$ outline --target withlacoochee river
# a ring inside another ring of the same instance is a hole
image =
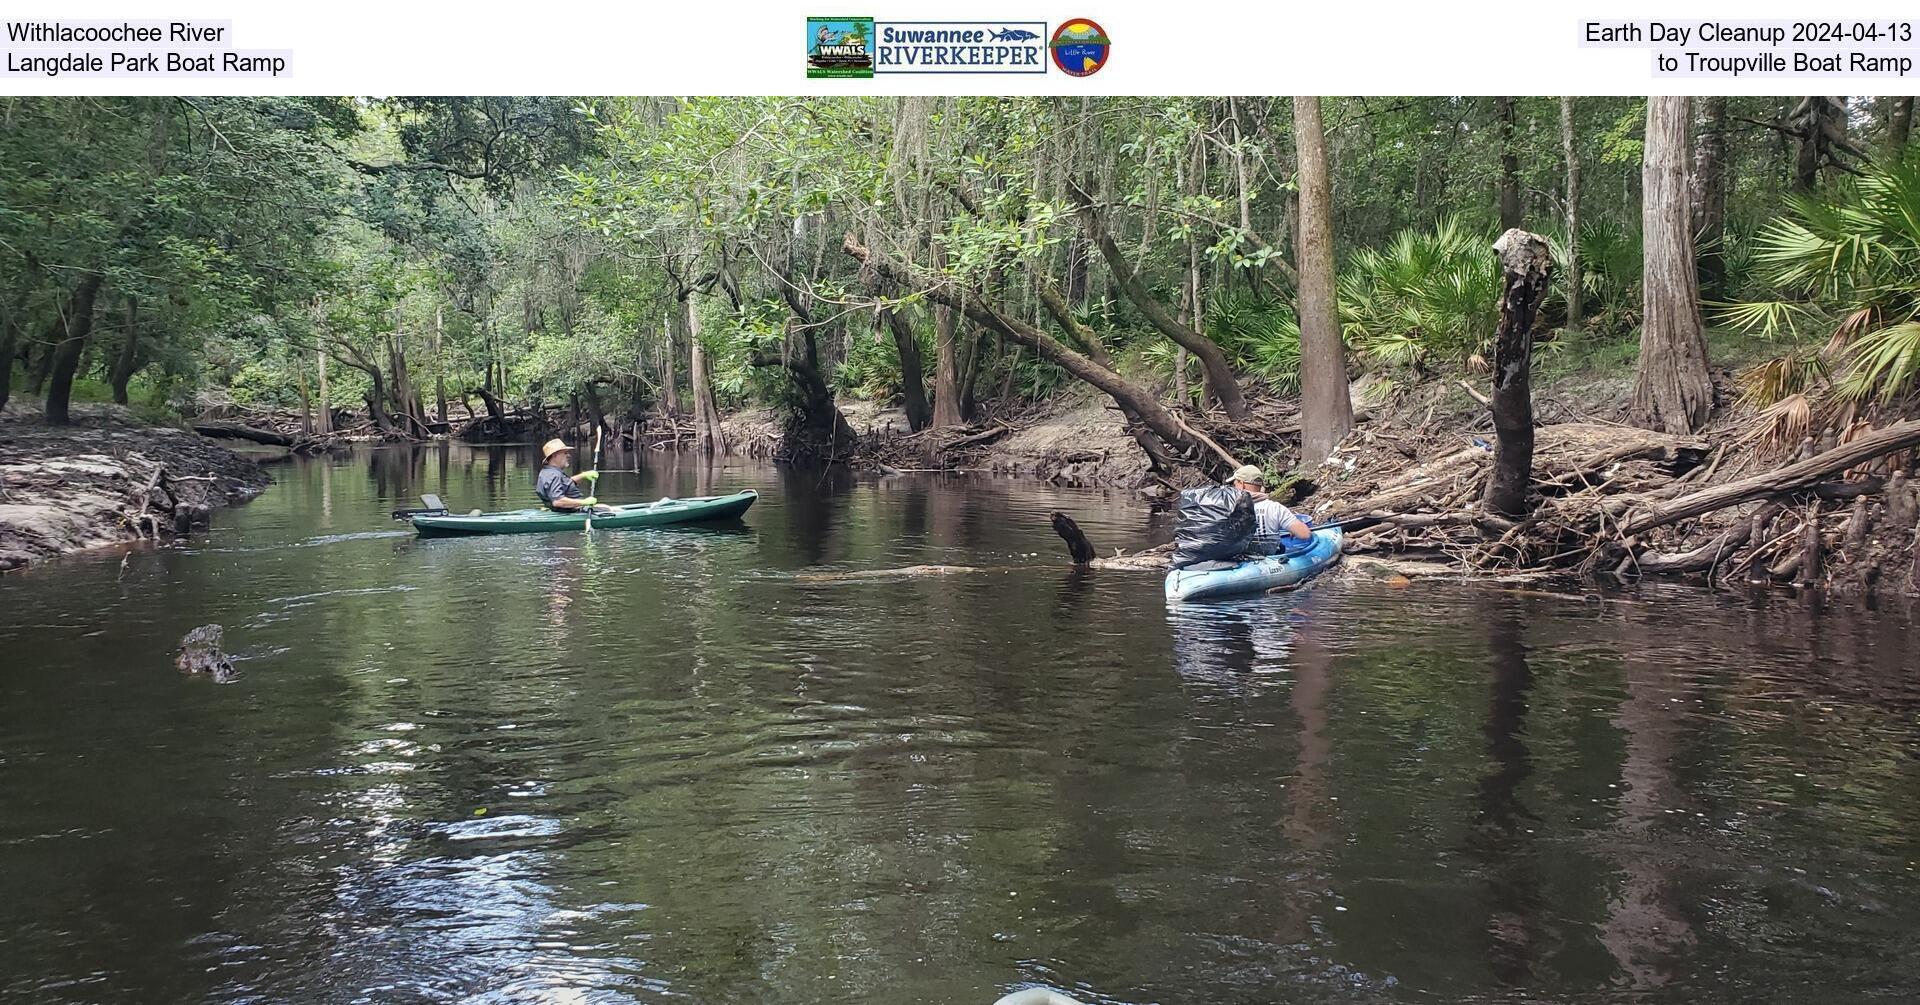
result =
[[[1337,574],[1295,594],[1169,610],[1157,575],[1068,569],[1046,514],[1065,508],[1101,547],[1134,547],[1165,534],[1130,497],[979,478],[871,478],[743,464],[708,470],[648,454],[642,473],[608,472],[597,492],[612,501],[757,488],[763,495],[740,527],[418,541],[387,513],[433,491],[459,509],[526,505],[532,452],[438,447],[376,451],[279,467],[277,485],[182,548],[69,558],[0,581],[0,959],[0,998],[34,1001],[525,1001],[982,1003],[1022,986],[1055,987],[1084,1002],[1706,1001],[1899,999],[1920,984],[1920,729],[1913,625],[1904,612],[1667,588],[1586,602],[1542,591],[1381,584]],[[243,679],[225,687],[179,676],[170,661],[182,633],[220,622]],[[934,577],[820,575],[919,565],[973,566],[985,572]]]

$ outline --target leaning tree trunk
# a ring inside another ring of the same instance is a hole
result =
[[[1101,367],[1117,372],[1113,359],[1096,332],[1081,324],[1059,292],[1048,280],[1043,279],[1035,285],[1042,304],[1061,329],[1072,337],[1073,341],[1083,349],[1088,358]],[[1126,421],[1129,434],[1148,456],[1151,470],[1157,473],[1170,473],[1174,459],[1146,425],[1137,411],[1123,402],[1117,402]]]
[[[1912,96],[1890,97],[1891,106],[1889,110],[1887,131],[1885,138],[1886,152],[1890,161],[1895,160],[1902,156],[1908,143],[1911,130],[1915,98]]]
[[[1495,338],[1492,408],[1496,436],[1493,469],[1483,497],[1488,508],[1513,517],[1526,513],[1534,439],[1534,422],[1530,391],[1532,329],[1549,285],[1552,257],[1546,240],[1539,235],[1511,228],[1493,245],[1503,270],[1500,316]]]
[[[1238,466],[1240,462],[1166,408],[1149,389],[1136,384],[1041,331],[997,311],[977,295],[961,290],[943,276],[918,273],[861,244],[849,233],[843,238],[843,251],[882,278],[904,288],[924,290],[927,298],[962,310],[976,323],[1036,352],[1042,358],[1111,396],[1123,411],[1131,411],[1157,437],[1170,448],[1166,455],[1184,454],[1189,462],[1218,477]]]
[[[1689,206],[1689,98],[1658,96],[1649,98],[1643,166],[1643,323],[1630,416],[1637,425],[1676,434],[1692,433],[1705,425],[1713,400],[1694,259]]]
[[[1220,346],[1193,328],[1179,322],[1154,296],[1129,263],[1108,229],[1090,194],[1070,181],[1067,190],[1078,206],[1084,229],[1096,243],[1121,289],[1152,326],[1178,345],[1185,348],[1200,361],[1208,389],[1232,420],[1246,419],[1250,413],[1229,362]]]
[[[370,386],[367,401],[370,416],[379,430],[386,435],[404,435],[396,425],[387,407],[388,393],[388,386],[383,373],[377,365],[358,368],[369,375]]]
[[[45,421],[51,425],[70,425],[70,401],[71,387],[83,349],[93,327],[95,301],[102,283],[102,275],[95,273],[87,276],[76,290],[67,307],[64,317],[62,341],[50,349],[54,352],[50,369],[44,409]]]
[[[1574,98],[1567,96],[1560,99],[1562,142],[1567,174],[1566,187],[1567,257],[1566,277],[1567,303],[1566,329],[1571,332],[1581,331],[1584,318],[1584,285],[1580,254],[1580,189],[1581,165],[1575,142],[1574,123]]]
[[[1522,222],[1522,198],[1519,174],[1519,163],[1515,134],[1516,122],[1514,100],[1511,96],[1495,97],[1501,165],[1498,195],[1498,210],[1503,231],[1519,227]]]
[[[1352,429],[1353,417],[1335,295],[1335,267],[1331,220],[1331,193],[1319,96],[1295,96],[1293,100],[1300,197],[1297,312],[1301,346],[1302,422],[1301,460],[1305,465],[1317,465],[1326,459]]]

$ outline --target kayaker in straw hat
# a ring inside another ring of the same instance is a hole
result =
[[[1243,465],[1234,471],[1230,480],[1234,487],[1253,495],[1256,526],[1254,538],[1256,545],[1264,545],[1263,550],[1278,551],[1284,538],[1288,536],[1301,540],[1311,539],[1312,531],[1306,520],[1293,513],[1288,507],[1267,496],[1263,471],[1255,465]]]
[[[608,510],[598,505],[597,499],[581,488],[582,483],[592,484],[598,480],[599,472],[593,469],[571,477],[565,472],[572,459],[573,448],[557,437],[546,442],[543,447],[544,465],[536,477],[535,490],[542,501],[551,509],[564,512],[592,509],[597,512]]]

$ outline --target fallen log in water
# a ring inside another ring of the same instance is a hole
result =
[[[291,448],[295,446],[295,438],[270,430],[235,424],[218,424],[205,423],[192,425],[193,430],[201,435],[214,438],[241,439],[261,444]]]

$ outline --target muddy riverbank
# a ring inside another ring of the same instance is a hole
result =
[[[37,412],[13,407],[0,420],[0,571],[10,571],[65,553],[140,541],[161,542],[206,524],[213,509],[255,497],[272,480],[257,462],[187,430],[141,423],[127,410],[113,406],[76,407],[76,425],[60,427],[45,425]]]

